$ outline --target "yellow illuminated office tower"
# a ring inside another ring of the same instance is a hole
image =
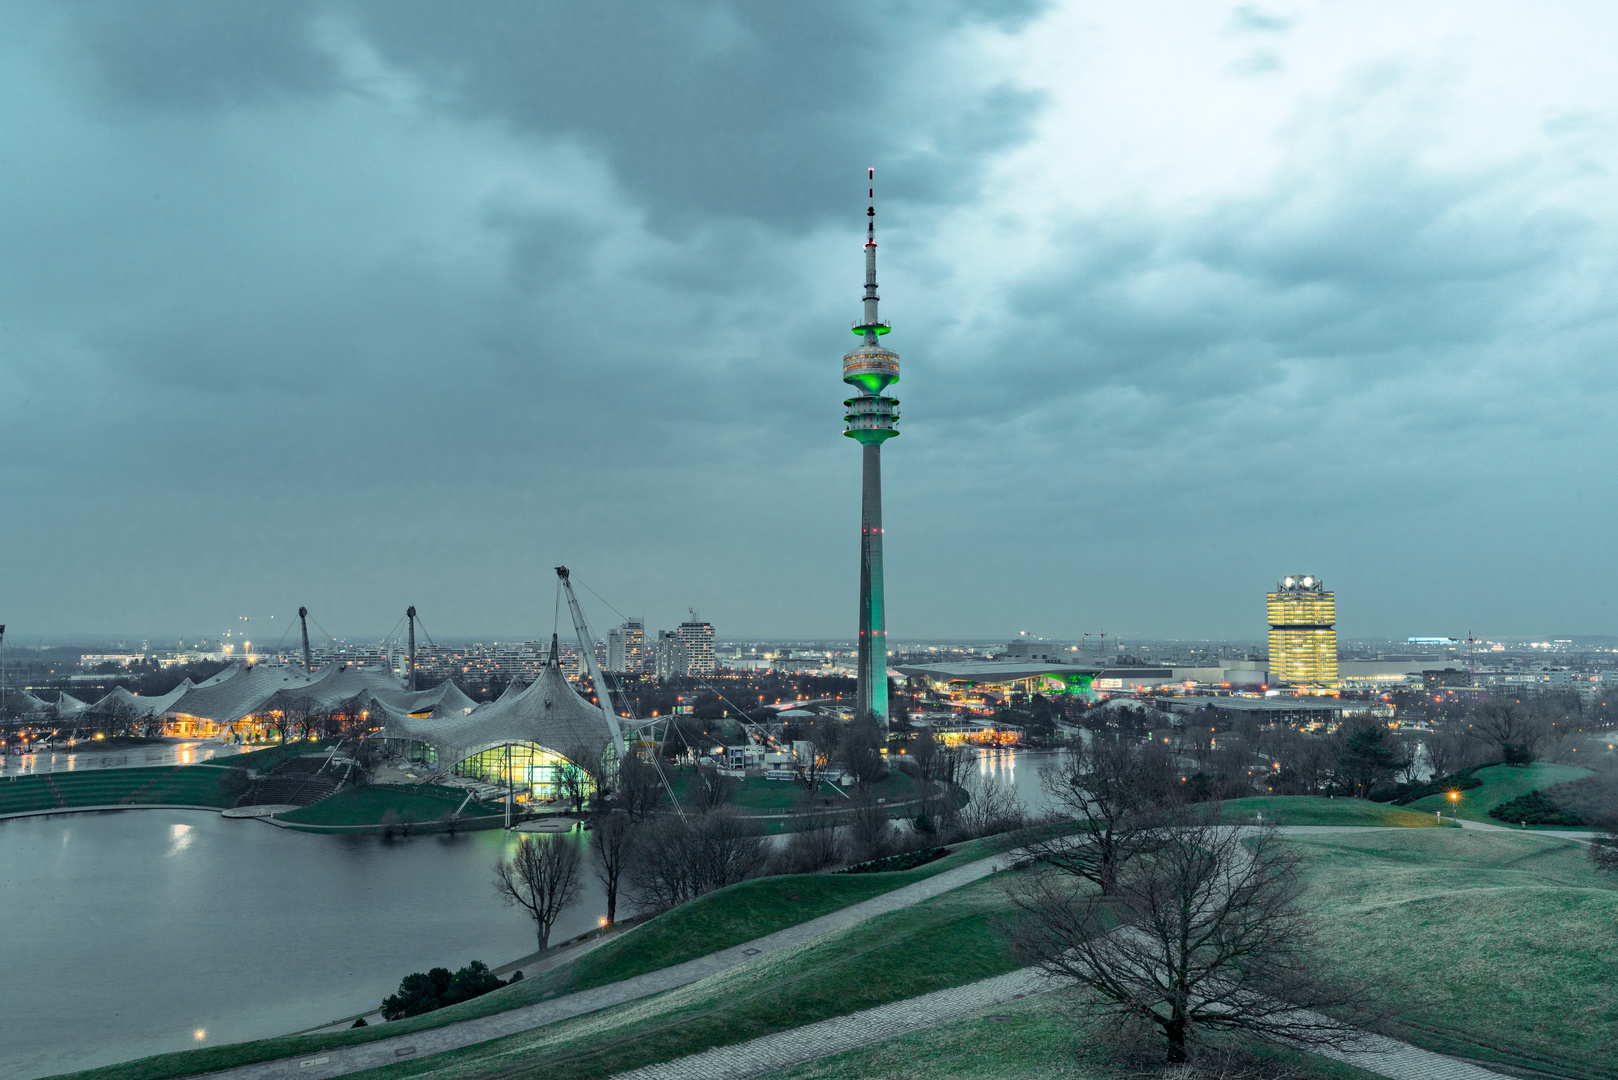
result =
[[[1334,594],[1324,590],[1322,581],[1313,575],[1293,575],[1280,580],[1277,591],[1266,594],[1269,631],[1269,661],[1271,682],[1320,691],[1334,691],[1339,687]]]

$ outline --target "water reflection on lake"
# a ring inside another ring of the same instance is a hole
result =
[[[0,820],[0,911],[6,916],[0,942],[0,1010],[6,1037],[0,1041],[0,1078],[30,1078],[198,1045],[194,1031],[206,1030],[206,1045],[264,1037],[322,1024],[375,1006],[410,972],[440,966],[455,969],[476,958],[497,966],[535,951],[533,925],[522,913],[501,906],[490,883],[492,865],[515,841],[502,831],[403,839],[303,834],[207,812],[137,810]],[[605,909],[600,887],[587,873],[583,895],[552,932],[555,941],[589,930]]]
[[[1026,811],[1032,814],[1043,814],[1055,808],[1041,779],[1041,769],[1057,760],[1066,752],[1061,750],[1039,751],[1006,747],[974,749],[976,758],[972,768],[982,777],[991,777],[1011,787]]]

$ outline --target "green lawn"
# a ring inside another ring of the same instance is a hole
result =
[[[958,844],[949,856],[911,871],[857,875],[802,875],[757,879],[721,890],[643,923],[616,939],[561,966],[477,999],[403,1021],[316,1035],[295,1035],[162,1055],[70,1075],[85,1080],[164,1080],[378,1039],[506,1010],[536,1001],[608,983],[707,954],[788,927],[1001,851],[1006,845],[1000,837]]]
[[[375,1070],[376,1076],[424,1076],[452,1080],[511,1075],[542,1076],[547,1080],[588,1080],[775,1032],[1003,973],[1019,966],[999,928],[1008,912],[1000,881],[982,880],[907,909],[881,916],[667,993],[467,1048]]]
[[[0,814],[61,808],[104,805],[181,804],[226,808],[233,802],[220,789],[220,781],[227,774],[224,770],[194,766],[165,766],[149,768],[104,769],[22,776],[0,781]]]
[[[1338,968],[1373,984],[1393,1015],[1393,1034],[1432,1050],[1574,1077],[1609,1077],[1618,1071],[1618,970],[1611,961],[1618,948],[1618,877],[1600,875],[1590,866],[1582,844],[1503,832],[1392,830],[1291,839],[1305,854],[1310,903],[1319,913],[1318,927]]]
[[[1483,781],[1482,786],[1459,792],[1459,798],[1454,801],[1456,814],[1461,818],[1496,825],[1505,824],[1487,816],[1487,810],[1536,789],[1547,788],[1555,784],[1589,775],[1592,770],[1543,762],[1537,762],[1526,766],[1495,765],[1480,769],[1473,775]],[[1424,811],[1429,815],[1442,808],[1447,818],[1451,812],[1451,801],[1445,793],[1426,797],[1409,804],[1411,810]]]
[[[999,1006],[990,1014],[945,1023],[869,1046],[768,1074],[760,1080],[928,1080],[1109,1080],[1121,1073],[1137,1075],[1117,1067],[1111,1044],[1075,1017],[1084,1004],[1074,991],[1058,991]],[[1300,1080],[1380,1080],[1378,1075],[1320,1057],[1257,1045],[1252,1051]]]
[[[333,739],[316,740],[297,740],[218,759],[204,764],[217,766],[249,768],[255,770],[262,775],[272,771],[289,758],[319,752],[327,752],[337,740]]]
[[[1229,800],[1223,804],[1222,819],[1230,821],[1252,822],[1261,811],[1265,823],[1292,826],[1337,825],[1398,827],[1435,827],[1439,822],[1430,810],[1424,813],[1358,798],[1309,796],[1266,796]]]
[[[346,787],[334,795],[317,803],[278,815],[278,820],[302,826],[382,826],[389,811],[393,812],[401,824],[430,825],[460,807],[467,794],[464,789],[424,784],[420,785],[373,785],[361,787]],[[490,820],[503,817],[503,807],[483,804],[473,799],[462,811],[464,817]]]

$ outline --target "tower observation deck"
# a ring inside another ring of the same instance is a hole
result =
[[[889,717],[883,566],[883,539],[880,454],[882,442],[898,435],[898,400],[883,393],[899,379],[899,357],[879,341],[892,327],[879,320],[874,229],[874,168],[867,173],[870,181],[862,320],[853,324],[852,331],[863,340],[843,357],[843,381],[860,392],[845,402],[845,435],[862,444],[862,481],[857,693],[856,714],[885,728]]]

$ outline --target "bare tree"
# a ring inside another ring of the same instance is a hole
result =
[[[1143,745],[1128,738],[1097,733],[1088,745],[1077,746],[1067,755],[1042,770],[1042,780],[1060,811],[1079,825],[1078,833],[1036,842],[1032,849],[1037,858],[1070,874],[1095,882],[1104,894],[1111,894],[1120,869],[1143,843],[1156,835],[1163,809],[1179,797],[1168,758],[1156,743]]]
[[[609,924],[616,921],[616,909],[621,877],[629,859],[634,840],[633,820],[627,812],[620,810],[598,817],[593,824],[589,842],[594,858],[594,870],[605,891],[607,907],[606,917]]]
[[[552,927],[563,911],[575,901],[579,892],[581,859],[578,848],[563,836],[525,836],[519,836],[517,849],[511,859],[500,858],[495,865],[495,888],[505,905],[522,907],[535,921],[539,950],[546,950]]]
[[[882,752],[886,741],[882,731],[868,717],[853,721],[842,741],[841,756],[845,767],[856,783],[862,788],[869,787],[885,778],[889,771]]]
[[[1469,733],[1493,749],[1499,760],[1507,764],[1526,764],[1538,759],[1551,734],[1550,725],[1532,711],[1518,703],[1495,699],[1476,705],[1469,720]]]
[[[716,766],[702,765],[696,768],[687,787],[689,802],[700,811],[712,810],[729,802],[739,785],[735,778],[720,772]]]
[[[892,819],[886,807],[867,791],[861,791],[854,800],[852,811],[848,819],[848,831],[855,858],[862,861],[881,858],[893,852],[895,839]]]
[[[959,789],[968,797],[953,820],[954,830],[964,838],[975,838],[1006,832],[1022,827],[1027,822],[1027,815],[1014,790],[992,773],[968,773]]]
[[[733,808],[721,806],[687,820],[674,815],[663,815],[641,828],[626,868],[627,894],[642,910],[665,910],[716,889],[741,881],[763,868],[770,850],[753,823],[741,817]]]
[[[1051,974],[1084,985],[1114,1016],[1152,1025],[1164,1036],[1170,1062],[1187,1061],[1189,1045],[1200,1032],[1231,1031],[1315,1047],[1351,1044],[1360,1032],[1336,1015],[1364,1004],[1362,992],[1326,981],[1316,954],[1312,917],[1303,906],[1295,855],[1282,844],[1273,828],[1256,831],[1217,825],[1217,806],[1205,804],[1160,831],[1155,843],[1120,868],[1112,897],[1105,897],[1069,875],[1043,870],[1008,891],[1013,904],[1026,915],[1013,932],[1017,950]]]
[[[620,763],[617,805],[636,823],[643,821],[655,811],[663,796],[662,782],[655,764],[631,750]]]
[[[840,865],[846,861],[845,846],[832,818],[824,814],[810,813],[803,820],[803,828],[788,835],[773,860],[773,872],[787,874],[815,873]]]
[[[602,769],[600,753],[585,745],[575,745],[566,752],[567,763],[557,768],[555,772],[557,785],[564,799],[572,805],[575,813],[579,812],[594,792],[598,791]]]

